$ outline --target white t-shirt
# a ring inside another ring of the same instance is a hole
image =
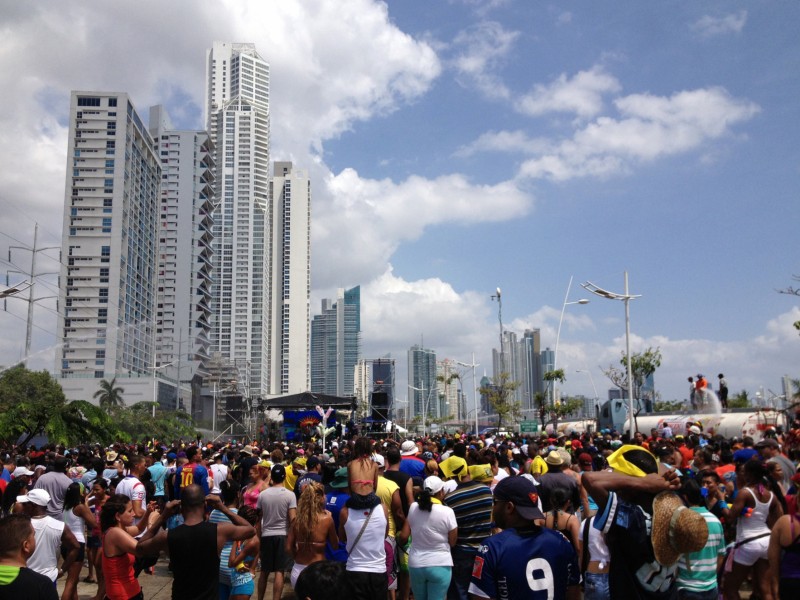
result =
[[[116,489],[116,494],[128,496],[134,506],[140,505],[142,510],[146,510],[147,505],[146,500],[146,490],[144,485],[134,476],[128,476],[119,483]],[[133,524],[136,525],[141,521],[141,518],[134,518]],[[143,532],[135,537],[139,538],[145,533]]]
[[[221,492],[220,486],[221,482],[227,479],[228,473],[228,467],[221,463],[215,463],[211,465],[210,469],[213,479],[213,485],[210,493],[217,494]]]
[[[418,503],[414,502],[409,508],[408,520],[411,530],[411,537],[412,541],[409,553],[409,567],[453,566],[449,542],[449,532],[457,528],[457,522],[453,509],[447,506],[434,503],[430,512],[420,510]]]
[[[55,581],[58,573],[58,556],[61,544],[61,540],[65,525],[63,521],[56,520],[49,516],[31,519],[31,523],[34,528],[36,544],[34,554],[27,560],[27,567]]]

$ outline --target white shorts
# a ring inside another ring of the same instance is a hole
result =
[[[770,536],[765,536],[749,542],[740,546],[734,550],[734,555],[733,559],[735,563],[747,566],[753,566],[759,559],[767,560]]]
[[[307,565],[300,564],[295,562],[292,568],[290,575],[290,582],[293,589],[295,587],[300,574],[307,566]]]

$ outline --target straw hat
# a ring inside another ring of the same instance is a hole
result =
[[[560,453],[556,450],[554,450],[549,453],[545,459],[545,461],[548,465],[555,466],[559,466],[563,464],[564,460]]]
[[[705,520],[702,515],[686,507],[678,496],[673,492],[665,491],[657,495],[653,502],[653,514],[651,538],[656,561],[665,566],[670,566],[676,563],[681,555],[701,550],[707,543],[709,532]]]

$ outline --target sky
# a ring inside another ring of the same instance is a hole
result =
[[[557,361],[567,376],[562,393],[605,397],[610,384],[601,369],[618,362],[625,347],[624,303],[592,296],[579,285],[585,281],[621,293],[626,270],[635,299],[630,302],[631,351],[659,348],[664,358],[654,380],[662,399],[685,399],[688,375],[725,373],[732,392],[781,392],[781,376],[799,377],[800,337],[791,324],[800,319],[800,297],[779,294],[800,272],[798,179],[800,175],[800,4],[791,1],[641,2],[631,0],[562,3],[515,0],[390,0],[245,2],[221,1],[20,2],[0,0],[0,257],[3,269],[29,270],[31,254],[8,246],[32,246],[34,222],[40,223],[38,247],[61,245],[70,90],[125,91],[145,118],[150,105],[164,104],[177,127],[203,129],[204,54],[214,41],[253,42],[271,67],[272,160],[291,160],[312,178],[312,316],[337,289],[361,285],[363,356],[397,359],[397,398],[406,398],[406,350],[418,342],[445,358],[476,364],[477,377],[491,373],[491,351],[499,341],[499,305],[490,297],[501,288],[503,328],[521,335],[526,328],[540,328],[543,347],[554,348],[562,307],[564,311]],[[55,299],[37,301],[30,367],[53,370],[56,335]],[[12,364],[24,356],[26,303],[14,298],[0,314],[0,364]],[[38,271],[56,271],[57,250],[38,252]],[[35,297],[57,295],[56,278],[38,277]]]

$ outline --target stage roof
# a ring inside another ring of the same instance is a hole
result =
[[[354,408],[355,404],[355,397],[341,397],[322,394],[317,394],[309,392],[295,394],[265,399],[262,400],[262,407],[267,409],[288,410],[313,410],[315,406],[319,406],[326,410],[329,407],[342,410],[350,410]]]

